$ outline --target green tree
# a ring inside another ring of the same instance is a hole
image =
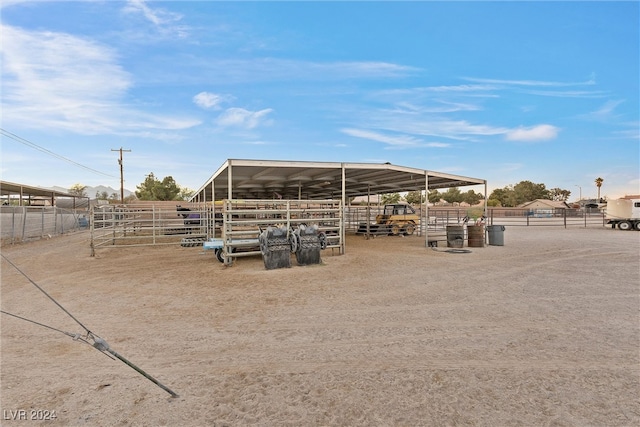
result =
[[[394,204],[398,203],[401,199],[401,197],[399,193],[385,193],[387,194],[382,194],[381,199],[382,203],[385,204]]]
[[[517,201],[516,206],[520,204],[538,199],[551,199],[549,192],[546,188],[545,184],[536,184],[530,181],[522,181],[513,186]]]
[[[462,202],[463,202],[467,203],[472,206],[478,204],[482,199],[483,201],[484,197],[481,193],[477,193],[472,190],[468,190],[467,192],[463,193],[462,194]]]
[[[86,193],[86,188],[88,187],[79,183],[76,183],[69,189],[69,193],[74,195],[78,197],[88,197]]]
[[[558,188],[554,188],[549,190],[549,195],[551,199],[551,200],[558,201],[567,201],[571,193],[569,190],[565,190]]]
[[[97,191],[96,194],[96,199],[101,200],[107,200],[108,198],[109,197],[107,192],[105,191],[101,192]]]
[[[415,205],[424,203],[425,199],[425,198],[422,191],[411,191],[410,193],[409,191],[405,197],[405,200],[407,203]]]
[[[492,200],[497,201],[499,206],[507,206],[505,205],[507,198],[508,192],[510,191],[506,186],[505,188],[493,190],[489,197],[489,200]]]
[[[195,193],[195,191],[191,189],[184,187],[180,187],[180,191],[178,197],[181,200],[187,200],[191,198]]]
[[[431,190],[428,195],[428,200],[430,203],[437,204],[442,198],[442,194],[437,190]]]
[[[551,200],[552,198],[551,194],[544,184],[536,184],[530,181],[524,181],[519,182],[515,185],[511,185],[507,186],[502,189],[495,189],[491,194],[489,198],[498,200],[503,207],[514,207],[526,202],[535,200],[536,199],[546,199]]]
[[[176,200],[180,200],[178,197],[180,192],[180,188],[176,183],[172,176],[167,176],[161,181],[158,180],[153,173],[150,173],[142,184],[137,186],[136,197],[141,200],[156,200],[161,201]]]
[[[503,188],[497,188],[491,192],[489,199],[496,200],[500,201],[500,206],[511,207],[517,206],[518,202],[515,191],[512,185],[508,185]]]
[[[452,187],[442,194],[442,199],[451,204],[460,203],[463,201],[463,196],[460,190],[456,187]]]

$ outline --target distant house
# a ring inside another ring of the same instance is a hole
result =
[[[524,203],[518,206],[519,208],[528,209],[569,209],[570,207],[566,202],[562,201],[556,201],[545,199],[537,199],[532,201]]]
[[[529,210],[529,214],[538,217],[549,217],[553,216],[556,210],[563,209],[569,209],[570,207],[566,202],[562,201],[556,201],[545,199],[537,199],[532,201],[523,203],[517,207]]]

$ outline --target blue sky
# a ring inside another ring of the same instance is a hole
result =
[[[601,194],[610,198],[640,193],[639,88],[639,2],[287,2],[147,1],[2,1],[2,129],[29,142],[2,136],[2,180],[40,186],[105,185],[120,188],[118,154],[114,149],[132,150],[124,153],[125,189],[134,190],[151,171],[159,179],[171,175],[180,186],[197,190],[227,158],[361,162],[382,162],[486,179],[490,190],[526,180],[572,191],[571,200],[596,196],[595,178],[604,178]]]

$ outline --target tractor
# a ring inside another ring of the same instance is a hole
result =
[[[382,234],[397,235],[412,235],[419,221],[419,216],[410,205],[402,204],[386,204],[383,209],[383,213],[376,216],[375,224],[360,223],[358,233]]]

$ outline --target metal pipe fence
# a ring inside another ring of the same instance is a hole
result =
[[[292,201],[288,200],[225,200],[222,206],[214,206],[207,204],[191,204],[179,206],[163,204],[155,205],[130,205],[124,206],[108,205],[91,209],[91,254],[94,255],[96,249],[107,247],[118,247],[185,244],[185,240],[190,242],[203,241],[218,236],[222,238],[229,258],[244,256],[251,253],[232,250],[248,241],[256,240],[262,228],[277,224],[284,224],[288,227],[294,227],[300,224],[317,224],[320,230],[327,233],[328,248],[343,250],[343,234],[340,202],[333,200]]]
[[[481,218],[484,213],[482,208],[475,207],[471,208],[459,207],[429,207],[427,211],[424,206],[414,207],[421,220],[417,230],[419,235],[425,232],[425,225],[429,232],[445,232],[448,225],[460,224],[466,221],[470,224],[480,221],[487,225],[499,224],[513,226],[555,226],[567,228],[572,227],[605,227],[607,222],[604,213],[598,209],[538,209],[534,210],[518,208],[487,208],[487,218]],[[375,223],[376,215],[382,213],[383,206],[349,206],[345,207],[345,227],[347,231],[355,232],[361,223]]]
[[[13,244],[88,229],[92,229],[92,242],[95,247],[140,244],[179,244],[182,238],[198,236],[212,237],[220,233],[222,222],[222,206],[192,205],[186,215],[198,217],[183,219],[173,207],[125,206],[109,205],[95,208],[91,212],[47,206],[0,206],[0,235],[2,244]],[[498,224],[512,226],[554,226],[567,228],[572,227],[607,227],[604,213],[597,209],[539,209],[535,210],[516,208],[488,208],[484,222],[488,225]],[[429,207],[427,212],[423,206],[415,208],[421,219],[417,231],[418,236],[428,232],[445,232],[447,225],[461,223],[466,216],[473,223],[483,211],[476,208]],[[355,232],[361,222],[375,222],[375,218],[382,210],[382,206],[345,206],[344,211],[344,232]]]
[[[232,264],[233,258],[238,257],[261,254],[258,237],[267,227],[275,225],[284,226],[288,231],[301,225],[316,225],[319,231],[325,233],[327,241],[327,249],[338,250],[340,254],[344,253],[344,235],[341,204],[339,200],[234,200],[224,200],[221,234],[225,259],[225,264]]]
[[[214,214],[211,206],[201,205],[190,205],[186,207],[155,205],[106,205],[91,209],[91,251],[93,256],[96,248],[105,247],[162,245],[180,243],[185,239],[195,239],[206,240],[207,236],[213,235],[213,230],[215,223],[212,219]]]
[[[607,221],[604,213],[598,209],[535,209],[537,210],[514,208],[493,208],[488,210],[488,216],[487,221],[490,226],[499,221],[500,225],[521,226],[556,226],[565,228],[572,227],[580,227],[584,228],[593,227],[605,227]]]

